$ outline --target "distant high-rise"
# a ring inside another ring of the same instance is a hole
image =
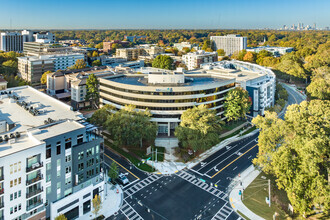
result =
[[[226,55],[232,55],[234,52],[242,50],[247,48],[247,37],[242,37],[239,35],[228,35],[226,36],[211,36],[210,38],[214,43],[215,50],[222,49],[224,50]]]

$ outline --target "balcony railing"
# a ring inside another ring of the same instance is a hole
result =
[[[34,183],[43,179],[43,175],[39,173],[40,174],[36,174],[38,175],[34,178],[30,180],[28,180],[26,181],[26,185],[30,185],[30,184]]]
[[[31,166],[26,168],[26,171],[27,173],[40,168],[43,167],[43,162],[38,162],[31,165]]]
[[[43,204],[43,200],[41,200],[43,199],[39,200],[35,203],[30,205],[27,205],[27,211],[31,211],[30,210],[35,208]]]
[[[43,187],[41,187],[31,192],[27,193],[26,194],[26,198],[29,198],[38,194],[42,192],[43,192]]]

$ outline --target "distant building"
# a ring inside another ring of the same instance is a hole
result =
[[[174,43],[173,47],[178,49],[180,51],[184,50],[182,49],[185,48],[191,49],[194,48],[195,50],[199,50],[199,46],[196,44],[192,44],[189,42],[183,42],[179,43]]]
[[[141,40],[146,39],[146,36],[124,36],[125,39],[131,42],[133,42],[135,40]]]
[[[0,34],[0,50],[5,51],[5,52],[12,51],[19,52],[19,53],[23,52],[23,43],[25,42],[29,42],[50,43],[54,43],[55,41],[55,35],[49,32],[43,32],[29,31],[25,30],[20,33],[18,32],[4,32]]]
[[[129,44],[129,41],[124,41],[116,40],[112,40],[114,41],[107,42],[103,42],[103,51],[108,53],[109,52],[112,50],[112,45],[116,43],[116,44],[120,44],[124,46]]]
[[[215,50],[222,49],[224,50],[226,55],[229,56],[231,56],[234,52],[239,51],[240,51],[247,48],[247,37],[242,37],[239,35],[228,35],[224,36],[212,36],[211,35],[210,40],[213,41],[213,45],[215,48]]]
[[[182,56],[182,62],[187,66],[188,70],[197,69],[195,68],[200,68],[200,65],[204,63],[214,62],[218,60],[218,53],[216,52],[206,52],[202,50],[200,50],[196,52],[191,52],[187,54]]]
[[[293,52],[294,50],[294,48],[292,47],[279,47],[265,46],[261,46],[259,47],[247,48],[246,51],[254,52],[258,53],[263,50],[265,50],[272,53],[275,57],[278,57],[287,53]]]
[[[57,44],[49,43],[31,42],[24,42],[23,45],[23,49],[24,55],[31,56],[36,56],[48,53],[65,52],[70,52],[73,50],[72,47],[69,47]]]
[[[138,47],[130,48],[121,48],[116,50],[116,57],[126,58],[129,61],[136,60],[140,57],[138,56],[155,56],[164,53],[164,48],[156,46],[147,46],[139,45]]]
[[[34,56],[18,57],[18,75],[25,80],[29,82],[33,85],[40,85],[40,79],[43,73],[47,71],[51,71],[51,72],[59,70],[64,70],[71,66],[75,64],[77,60],[81,59],[85,59],[84,55],[80,53],[68,53],[64,54],[57,54]]]

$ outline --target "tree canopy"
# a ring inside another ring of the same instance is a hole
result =
[[[82,69],[87,67],[87,66],[86,62],[82,59],[78,59],[80,60],[77,60],[75,64],[72,66],[68,68],[70,69]]]
[[[40,80],[41,84],[46,84],[47,82],[47,76],[50,72],[51,74],[51,71],[45,71],[47,72],[43,73]]]
[[[187,110],[182,114],[181,118],[181,122],[179,126],[175,130],[175,136],[177,137],[184,148],[189,148],[196,151],[205,150],[213,146],[219,142],[219,136],[222,129],[223,122],[220,117],[216,115],[216,111],[209,109],[204,105],[200,105]]]
[[[325,212],[328,212],[330,207],[330,189],[328,177],[330,169],[329,165],[330,151],[330,100],[314,100],[289,106],[285,115],[285,121],[277,118],[276,113],[265,112],[265,117],[258,116],[251,122],[261,129],[258,142],[259,147],[259,151],[253,163],[260,167],[264,172],[273,174],[277,179],[277,184],[279,188],[283,188],[287,193],[289,199],[295,210],[302,215],[311,211],[313,206],[322,205]]]
[[[244,118],[248,112],[251,106],[251,101],[247,91],[243,89],[240,87],[236,87],[236,88],[231,90],[227,93],[224,105],[225,109],[225,111],[224,115],[226,116],[228,121],[234,120],[234,121],[239,119],[240,118]]]
[[[99,82],[98,80],[94,74],[90,74],[87,79],[86,82],[87,91],[85,99],[91,101],[92,108],[93,107],[98,108],[99,90],[98,92]]]
[[[171,70],[173,67],[172,68],[173,63],[173,59],[169,56],[165,55],[159,55],[153,60],[152,65],[152,67],[158,68]]]
[[[313,70],[313,75],[312,80],[308,87],[307,88],[308,93],[314,98],[325,100],[330,100],[330,67],[328,66],[323,66]]]
[[[92,66],[101,66],[102,64],[100,60],[95,60],[92,62]]]

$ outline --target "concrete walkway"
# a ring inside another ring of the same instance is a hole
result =
[[[104,215],[106,219],[107,218],[113,215],[118,212],[123,202],[123,191],[119,185],[114,186],[114,185],[106,183],[107,188],[104,193],[105,197],[102,200],[102,207],[100,211],[99,210],[99,215]],[[79,217],[79,219],[85,220],[89,220],[95,218],[94,214],[90,211],[84,215]],[[92,206],[92,202],[91,201],[91,206]],[[90,209],[93,210],[93,207]],[[118,194],[117,192],[118,189]]]
[[[232,190],[229,195],[230,203],[232,207],[235,211],[239,211],[244,214],[244,215],[250,219],[257,220],[263,220],[263,218],[262,218],[251,211],[245,206],[241,200],[241,196],[239,194],[239,190],[246,189],[250,184],[260,173],[261,172],[257,170],[256,171],[252,164],[251,166],[242,173],[240,179],[239,177],[235,177],[233,181],[234,185]],[[242,184],[241,186],[240,182],[241,180]]]

